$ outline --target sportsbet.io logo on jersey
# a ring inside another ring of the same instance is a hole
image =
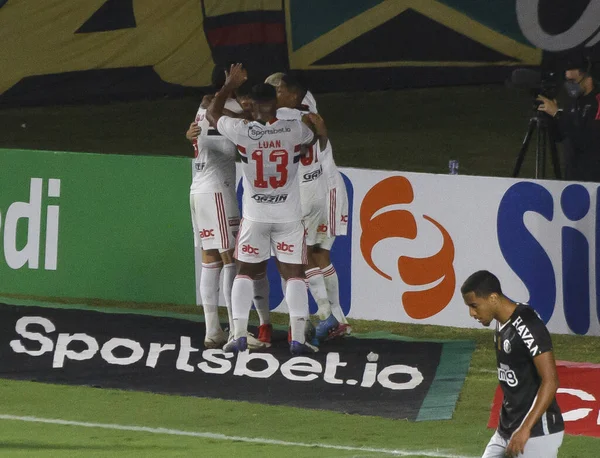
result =
[[[255,140],[259,140],[265,135],[273,135],[287,133],[291,132],[291,128],[287,127],[276,129],[270,129],[263,126],[257,123],[251,123],[248,127],[248,135],[250,139]]]

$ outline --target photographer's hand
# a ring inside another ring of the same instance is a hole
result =
[[[558,108],[557,101],[549,99],[541,95],[539,95],[536,99],[542,103],[538,106],[538,111],[544,112],[553,117],[556,115],[559,110]]]

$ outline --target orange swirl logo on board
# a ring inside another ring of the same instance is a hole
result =
[[[444,227],[428,215],[421,216],[436,227],[442,235],[443,243],[439,252],[432,256],[424,258],[416,258],[404,256],[400,253],[389,253],[398,256],[398,271],[404,283],[416,287],[425,287],[432,284],[430,288],[403,292],[402,303],[407,314],[414,319],[424,319],[435,315],[446,307],[454,294],[456,278],[453,263],[455,251],[452,239]],[[363,257],[370,267],[382,277],[392,281],[391,276],[382,271],[375,263],[372,256],[373,249],[378,242],[391,238],[403,238],[415,240],[417,236],[417,223],[414,216],[409,210],[393,209],[386,211],[386,207],[412,203],[414,199],[414,193],[410,181],[404,177],[399,176],[387,178],[375,185],[365,196],[360,209],[360,222],[362,230],[360,246]]]

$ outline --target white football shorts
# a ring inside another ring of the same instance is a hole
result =
[[[258,222],[245,219],[242,219],[235,247],[234,258],[244,263],[259,263],[269,259],[272,251],[280,262],[292,264],[307,264],[306,242],[304,224],[300,221],[295,222],[277,223]]]
[[[313,246],[319,243],[322,239],[322,235],[327,227],[327,222],[326,201],[324,196],[320,196],[310,195],[312,196],[301,195],[301,199],[303,219],[306,229],[306,244],[309,246]]]
[[[235,196],[227,193],[215,192],[217,193],[202,193],[190,195],[190,203],[194,233],[195,246],[201,246],[203,250],[215,249],[224,252],[235,248],[235,240],[239,227],[240,222],[239,211]]]

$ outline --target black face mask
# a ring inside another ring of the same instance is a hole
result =
[[[581,86],[581,82],[582,82],[584,78],[583,76],[579,82],[568,80],[566,81],[564,85],[568,95],[572,98],[578,98],[584,94],[584,90]]]

